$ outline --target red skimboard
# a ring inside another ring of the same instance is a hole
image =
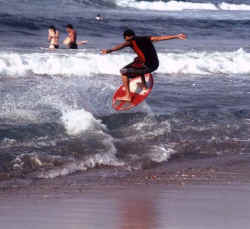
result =
[[[121,97],[125,96],[125,88],[123,85],[114,93],[112,101],[112,105],[115,110],[119,110],[120,111],[124,110],[128,110],[136,106],[146,99],[147,96],[151,93],[153,86],[153,76],[150,74],[146,74],[145,77],[147,88],[146,90],[142,90],[140,86],[137,84],[140,84],[142,82],[140,76],[132,79],[130,80],[129,85],[132,98],[132,100],[131,102],[119,100],[117,100],[117,97]]]

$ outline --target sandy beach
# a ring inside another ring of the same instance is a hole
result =
[[[14,181],[15,185],[11,185],[11,180],[7,186],[1,188],[0,207],[0,228],[16,229],[43,228],[54,229],[79,228],[107,228],[111,229],[122,228],[163,229],[168,228],[175,229],[200,228],[205,229],[209,228],[222,229],[247,228],[250,223],[250,206],[249,195],[250,191],[249,160],[248,156],[242,154],[241,158],[229,157],[217,158],[192,160],[188,161],[174,160],[157,168],[141,170],[136,172],[120,171],[115,175],[111,168],[104,168],[53,179],[32,180],[28,183]]]
[[[250,185],[228,185],[224,186],[216,185],[190,185],[180,188],[163,185],[143,185],[139,186],[123,187],[125,186],[105,187],[101,190],[93,189],[88,190],[75,194],[65,193],[46,195],[38,195],[11,197],[5,199],[1,199],[0,216],[0,224],[1,228],[40,229],[46,228],[51,229],[61,229],[72,228],[76,229],[89,228],[126,229],[131,228],[154,229],[177,228],[181,229],[192,228],[213,228],[218,229],[227,228],[231,229],[238,228],[247,228],[250,222],[249,212],[250,204],[249,197]]]

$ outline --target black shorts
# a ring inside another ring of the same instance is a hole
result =
[[[70,43],[69,46],[70,49],[78,49],[78,47],[76,43]]]
[[[59,47],[59,45],[55,44],[51,44],[49,47],[49,48],[58,49]]]
[[[156,68],[147,66],[143,63],[136,61],[135,61],[131,63],[122,68],[120,71],[122,75],[126,75],[129,78],[135,78],[135,77],[143,75],[149,73],[150,73],[157,69]]]

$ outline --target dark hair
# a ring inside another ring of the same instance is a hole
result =
[[[72,24],[69,24],[65,27],[72,29],[73,29],[73,28]]]
[[[55,32],[56,30],[55,26],[52,25],[48,28],[51,29]]]
[[[129,29],[128,29],[124,31],[123,36],[124,38],[128,36],[135,36],[135,32],[133,30]]]

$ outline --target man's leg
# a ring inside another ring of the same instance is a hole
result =
[[[122,75],[122,79],[123,85],[125,88],[125,96],[121,97],[117,97],[117,101],[118,100],[128,101],[131,102],[132,98],[130,93],[129,84],[129,80],[128,76],[124,75]]]
[[[143,64],[139,65],[135,65],[134,72],[136,75],[140,76],[141,80],[140,84],[139,82],[138,85],[142,90],[146,90],[147,88],[146,80],[145,79],[145,75],[151,72],[151,69],[146,66]]]
[[[138,85],[142,90],[146,90],[147,88],[146,82],[144,74],[143,74],[139,76],[141,77],[141,83],[138,83]]]

